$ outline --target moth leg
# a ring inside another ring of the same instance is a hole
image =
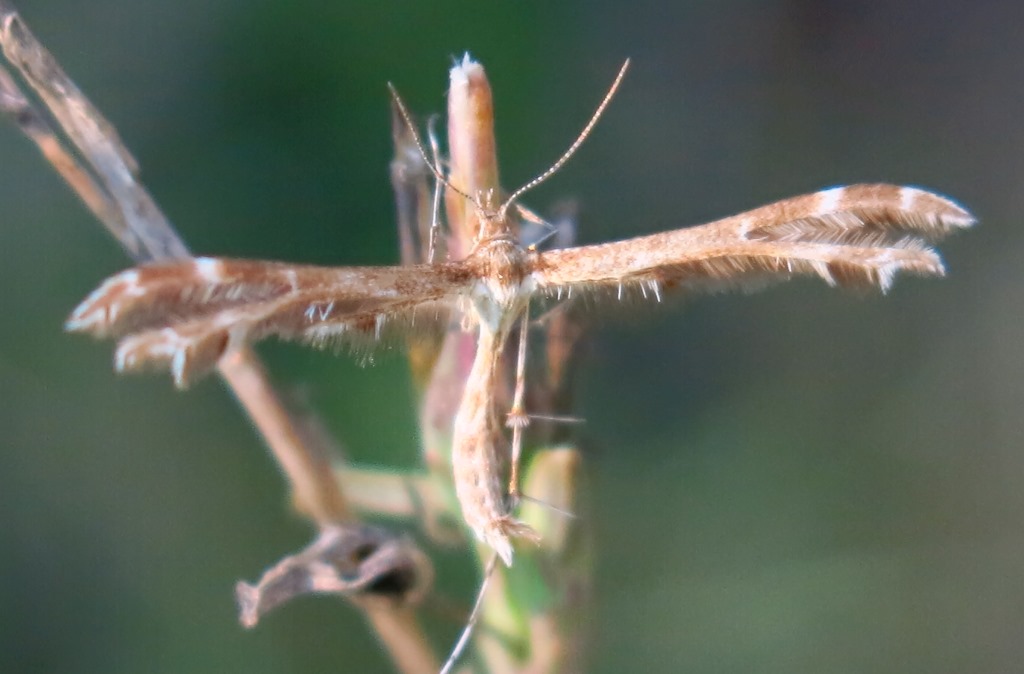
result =
[[[519,467],[522,450],[522,442],[523,430],[531,422],[523,406],[523,400],[525,393],[526,350],[529,327],[528,305],[520,320],[520,331],[516,367],[516,379],[512,406],[507,416],[506,425],[512,429],[511,465],[509,487],[508,491],[513,503],[517,502],[521,496],[519,490]]]

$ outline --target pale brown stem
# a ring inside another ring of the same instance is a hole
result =
[[[120,241],[124,240],[127,230],[120,216],[91,174],[82,167],[74,156],[65,149],[50,125],[29,103],[17,86],[14,79],[6,69],[0,66],[0,109],[11,118],[21,130],[37,147],[43,156],[69,185],[98,220],[106,226],[113,236]]]
[[[328,457],[305,443],[296,421],[284,406],[269,380],[258,357],[250,347],[243,347],[230,353],[219,362],[218,370],[256,426],[291,485],[295,509],[319,523],[351,521],[354,517],[335,479]]]
[[[479,216],[477,200],[499,197],[500,188],[494,129],[494,109],[490,86],[483,68],[480,64],[465,59],[451,70],[448,97],[448,138],[450,171],[448,179],[455,190],[448,190],[446,194],[450,230],[458,243],[456,254],[461,257],[469,253],[474,243],[500,232],[480,230],[485,223]],[[459,191],[473,198],[466,200]]]
[[[101,199],[107,202],[108,208],[100,211],[108,216],[102,221],[135,261],[189,257],[186,247],[148,193],[135,179],[137,164],[120,140],[115,130],[67,76],[51,54],[35,38],[19,15],[9,3],[0,0],[0,40],[5,57],[41,101],[59,128],[82,158],[76,161],[82,170],[92,173],[97,182],[84,186],[86,191],[78,194],[88,204],[96,203]],[[76,188],[84,184],[79,181],[71,186]],[[94,187],[100,194],[91,193]]]
[[[368,606],[364,609],[367,618],[374,629],[379,640],[391,656],[398,670],[406,674],[434,674],[438,671],[439,663],[420,626],[414,611],[409,608],[401,608]]]

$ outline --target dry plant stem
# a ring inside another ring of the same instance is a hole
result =
[[[293,416],[289,413],[271,384],[260,361],[249,347],[231,353],[218,364],[218,370],[248,414],[266,442],[291,485],[295,508],[320,523],[351,521],[354,517],[334,477],[331,465],[323,453],[312,449],[303,439]]]
[[[83,169],[74,157],[63,147],[49,123],[31,106],[8,71],[0,65],[0,109],[11,118],[37,147],[44,157],[80,198],[93,215],[119,240],[125,230],[119,211],[111,208],[112,204],[103,194],[101,188],[89,172]]]
[[[136,162],[121,142],[115,130],[67,76],[53,57],[33,36],[24,22],[10,4],[0,0],[0,37],[5,57],[39,98],[96,177],[101,191],[114,207],[102,212],[108,216],[103,222],[134,260],[141,261],[189,257],[187,249],[149,195],[135,180]],[[96,195],[80,195],[89,205],[101,198]]]
[[[494,110],[491,89],[482,66],[467,59],[451,69],[448,102],[448,132],[450,172],[448,182],[457,189],[476,198],[498,198],[500,187],[494,128]],[[475,205],[456,191],[448,189],[445,196],[453,238],[462,244],[463,250],[452,251],[452,255],[461,258],[469,254],[473,244],[479,241],[481,218]]]
[[[188,249],[142,185],[135,179],[136,163],[112,127],[76,87],[49,52],[35,38],[11,4],[0,0],[0,45],[8,62],[34,91],[86,164],[68,151],[43,114],[30,103],[8,72],[0,67],[0,107],[17,124],[136,263],[189,257]],[[324,454],[302,442],[299,423],[290,415],[274,391],[257,356],[247,347],[232,354],[220,367],[220,372],[266,441],[290,483],[296,507],[320,524],[353,519]],[[410,674],[435,673],[438,663],[411,611],[374,608],[364,612],[401,671]]]
[[[392,136],[395,152],[390,167],[391,180],[396,204],[396,216],[402,264],[407,265],[431,263],[438,244],[435,224],[438,219],[437,209],[440,196],[440,182],[431,190],[432,172],[421,155],[405,119],[394,104],[392,110]],[[441,350],[443,335],[424,331],[411,331],[406,337],[411,374],[417,390],[422,393],[431,377]],[[436,139],[431,137],[432,148],[436,153]],[[435,156],[434,163],[439,166],[441,161]]]
[[[391,656],[398,670],[406,674],[435,674],[440,666],[435,654],[421,629],[418,618],[411,607],[388,607],[366,606],[363,610],[381,643]]]

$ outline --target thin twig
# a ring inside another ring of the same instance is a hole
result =
[[[104,198],[115,214],[102,221],[136,262],[189,257],[188,250],[148,193],[135,179],[137,163],[121,142],[116,132],[67,76],[53,57],[34,37],[22,19],[9,3],[0,0],[0,35],[4,56],[40,99],[61,130],[65,134],[98,182],[93,184],[101,194],[79,195],[88,202]]]
[[[288,411],[270,382],[257,355],[248,346],[231,353],[219,362],[219,372],[232,390],[269,446],[292,487],[295,508],[321,523],[352,521],[354,517],[334,475],[328,457],[304,440],[298,422]]]
[[[365,615],[374,629],[378,638],[388,651],[399,670],[406,674],[435,674],[439,667],[435,654],[422,631],[416,616],[411,608],[386,608],[370,606],[364,608]]]

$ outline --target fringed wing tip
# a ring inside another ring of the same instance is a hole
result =
[[[970,228],[977,224],[977,220],[971,212],[955,201],[947,197],[916,188],[909,188],[917,190],[920,195],[926,195],[943,204],[941,208],[936,209],[934,217],[940,226],[949,232]]]
[[[77,308],[65,321],[63,325],[63,330],[68,333],[87,332],[90,330],[90,324],[82,319],[78,314]]]
[[[841,211],[864,217],[864,224],[879,224],[883,221],[890,220],[889,225],[935,240],[955,231],[973,226],[977,221],[968,210],[954,200],[930,190],[915,186],[883,184],[861,184],[822,190],[811,197],[819,208],[818,216]]]
[[[969,228],[976,224],[976,219],[966,208],[949,198],[934,192],[918,187],[906,186],[900,187],[880,185],[846,188],[846,192],[855,199],[859,191],[874,191],[881,197],[876,217],[882,220],[892,218],[893,224],[906,231],[929,241],[935,242],[957,231]],[[888,203],[896,209],[885,208],[885,195],[895,189],[895,194]],[[859,216],[864,214],[856,207],[850,211]],[[867,222],[873,220],[869,215]]]
[[[946,222],[951,231],[957,231],[971,228],[977,224],[978,220],[968,211],[954,204],[951,204],[958,209],[954,215],[946,216]]]
[[[140,293],[139,282],[139,274],[137,269],[129,269],[108,278],[82,301],[72,312],[63,325],[66,332],[85,332],[101,338],[110,335],[110,327],[116,319],[116,308],[119,297],[136,295]]]
[[[118,373],[137,371],[150,368],[155,369],[169,368],[175,386],[180,390],[186,389],[190,384],[211,371],[217,364],[228,348],[228,335],[222,332],[215,332],[198,341],[181,340],[173,329],[168,328],[131,336],[124,339],[119,343],[115,353],[114,366]]]
[[[904,273],[925,277],[930,276],[941,277],[945,275],[945,269],[938,255],[933,251],[921,252],[920,259],[896,261],[875,266],[867,266],[838,261],[827,263],[812,263],[811,267],[815,274],[830,286],[855,291],[865,291],[876,290],[885,295],[891,290],[898,275]]]
[[[76,307],[64,322],[63,327],[64,331],[69,333],[90,331],[92,325],[96,323],[96,319],[88,317],[89,311],[85,301]]]

